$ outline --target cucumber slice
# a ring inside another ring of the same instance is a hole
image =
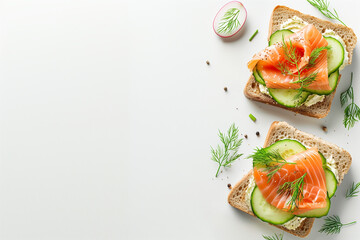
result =
[[[331,86],[331,90],[314,90],[306,89],[306,91],[314,94],[321,95],[328,95],[332,93],[336,88],[338,83],[339,75],[339,71],[335,71],[328,77],[330,88]]]
[[[253,75],[256,81],[265,86],[266,85],[265,82],[262,77],[260,73],[257,69],[256,66],[253,71]]]
[[[328,202],[324,208],[321,208],[310,210],[304,213],[296,215],[297,216],[302,217],[315,218],[319,218],[327,215],[330,209],[331,203],[329,197],[327,197],[326,201]]]
[[[319,154],[321,158],[323,166],[326,166],[326,159],[320,151]]]
[[[282,38],[292,34],[294,33],[292,31],[287,29],[282,29],[284,30],[279,30],[273,33],[270,37],[269,42],[269,46],[274,44],[274,43],[282,41]]]
[[[290,139],[284,139],[276,142],[270,146],[266,148],[266,151],[276,151],[285,159],[291,156],[304,151],[306,150],[306,147],[298,141]]]
[[[300,96],[296,97],[297,93],[298,95],[299,90],[289,89],[270,89],[269,87],[269,93],[274,100],[281,105],[291,108],[297,107],[301,105],[301,104],[305,102],[310,93],[306,91],[302,92]]]
[[[327,41],[330,48],[327,53],[327,57],[328,73],[329,75],[339,69],[340,67],[343,63],[345,55],[345,52],[343,47],[340,42],[336,39],[332,37],[324,37]]]
[[[336,192],[338,183],[335,175],[332,171],[328,169],[324,169],[325,171],[326,185],[329,198],[332,198]]]
[[[278,209],[270,204],[266,201],[258,187],[255,187],[252,193],[251,198],[251,204],[252,210],[255,215],[256,216],[263,221],[277,225],[285,223],[295,217],[292,213],[288,212]]]

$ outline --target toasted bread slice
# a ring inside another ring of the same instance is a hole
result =
[[[336,169],[339,174],[338,178],[339,184],[343,181],[344,176],[349,170],[352,160],[350,154],[345,150],[335,145],[310,134],[298,130],[285,122],[273,122],[270,128],[265,141],[264,146],[265,148],[282,139],[293,139],[297,140],[308,147],[317,147],[319,150],[327,159],[332,156],[335,162]],[[250,178],[252,177],[252,169],[248,174],[241,179],[232,189],[228,197],[228,201],[230,205],[253,216],[254,216],[251,208],[246,201],[246,192],[249,185]],[[306,237],[310,232],[315,218],[306,218],[296,230],[290,230],[280,225],[273,225],[287,232],[299,237]]]
[[[275,7],[271,16],[268,37],[269,39],[272,33],[280,29],[281,24],[294,16],[296,16],[313,25],[321,32],[325,32],[326,29],[331,29],[340,36],[344,40],[348,54],[348,64],[351,64],[354,49],[357,41],[357,37],[352,29],[343,25],[334,23],[311,16],[289,8],[284,6]],[[250,99],[286,109],[297,113],[316,118],[325,118],[330,111],[331,104],[335,94],[335,91],[329,95],[325,96],[325,100],[308,107],[304,105],[294,108],[288,108],[277,103],[269,96],[260,92],[259,88],[259,84],[252,75],[251,75],[245,87],[244,92],[245,96]]]

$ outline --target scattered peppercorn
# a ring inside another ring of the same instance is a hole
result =
[[[258,130],[256,133],[256,136],[260,136],[260,134]]]
[[[248,137],[248,135],[246,133],[244,137],[247,139]]]
[[[232,189],[232,187],[230,183],[226,186],[230,189]]]
[[[206,64],[209,65],[210,65],[210,63],[207,59]]]
[[[322,126],[323,131],[325,132],[329,131],[328,130],[326,126]]]
[[[227,92],[228,91],[227,87],[224,87],[224,91]]]

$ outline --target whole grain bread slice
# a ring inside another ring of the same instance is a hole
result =
[[[348,64],[351,64],[354,49],[357,41],[357,37],[352,29],[343,25],[331,22],[314,17],[310,15],[304,14],[296,10],[283,6],[276,6],[271,15],[268,38],[270,38],[271,34],[280,29],[282,23],[295,16],[299,17],[310,24],[313,24],[320,32],[324,33],[327,29],[331,29],[343,39],[348,53]],[[316,118],[325,118],[330,111],[332,102],[334,97],[335,91],[332,94],[325,96],[325,100],[308,107],[304,105],[294,108],[287,108],[277,103],[269,96],[260,92],[259,84],[252,75],[251,75],[245,87],[244,92],[245,96],[250,99],[256,101],[279,107],[304,115]]]
[[[293,139],[297,140],[308,147],[317,147],[319,150],[327,159],[331,157],[334,159],[335,167],[338,172],[338,185],[342,182],[344,176],[349,170],[352,160],[351,155],[345,150],[333,144],[323,140],[313,135],[303,132],[284,122],[273,122],[268,132],[264,145],[265,148],[282,139]],[[246,196],[248,187],[253,174],[252,169],[248,174],[243,177],[232,189],[228,196],[228,201],[230,205],[244,212],[254,216],[251,208],[246,200]],[[274,225],[274,226],[294,235],[300,237],[306,237],[310,232],[315,218],[306,218],[296,230],[290,230],[280,225]]]

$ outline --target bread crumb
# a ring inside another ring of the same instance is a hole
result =
[[[227,92],[228,91],[227,87],[224,87],[224,91]]]
[[[210,65],[210,63],[207,59],[206,64],[209,65]]]
[[[232,189],[232,187],[230,183],[226,186],[230,189]]]
[[[256,137],[257,135],[259,138],[260,134],[258,130],[256,133]]]

